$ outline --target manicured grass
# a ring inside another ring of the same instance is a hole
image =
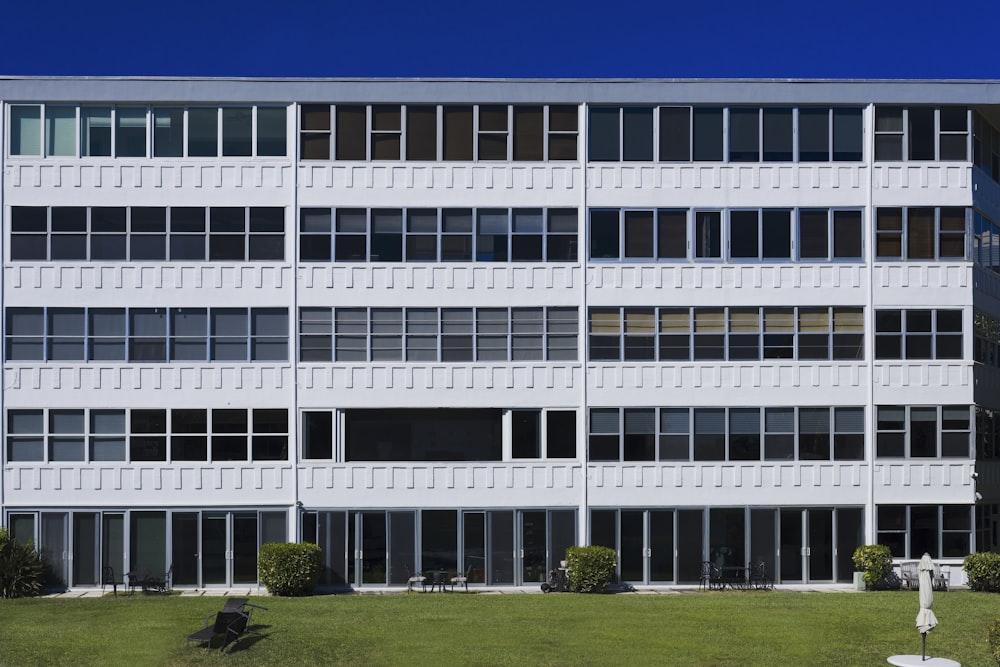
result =
[[[760,666],[885,665],[889,654],[920,654],[920,640],[914,624],[919,602],[916,592],[820,593],[760,592],[695,592],[676,595],[551,595],[423,594],[322,596],[301,599],[265,598],[253,600],[269,608],[253,615],[262,637],[246,639],[228,656],[184,643],[185,637],[202,626],[205,616],[221,608],[221,597],[137,596],[130,598],[0,600],[0,665],[518,665],[663,665]],[[1000,595],[954,591],[936,594],[933,606],[941,625],[928,636],[929,653],[956,659],[966,667],[991,667],[983,626],[1000,612]]]

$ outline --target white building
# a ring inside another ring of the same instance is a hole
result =
[[[317,541],[325,550],[327,584],[402,585],[413,570],[468,571],[473,584],[537,584],[571,544],[603,544],[618,548],[621,579],[637,584],[695,583],[703,560],[734,565],[762,559],[779,583],[850,581],[855,546],[888,543],[899,561],[929,553],[955,565],[969,552],[997,547],[1000,311],[996,225],[1000,214],[1000,82],[609,80],[272,80],[99,78],[3,78],[2,115],[3,474],[0,483],[0,522],[40,546],[58,582],[76,589],[100,584],[102,570],[171,572],[177,588],[256,583],[256,551],[262,541]]]

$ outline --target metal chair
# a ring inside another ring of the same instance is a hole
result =
[[[699,582],[699,588],[703,590],[710,590],[716,588],[721,588],[723,585],[721,571],[710,561],[702,561]]]
[[[124,585],[125,581],[119,581],[115,576],[113,567],[109,566],[103,566],[102,569],[102,580],[101,578],[102,594],[104,591],[106,586],[111,585],[113,589],[114,596],[117,596],[117,585]]]
[[[405,566],[407,574],[407,590],[412,591],[414,585],[420,585],[422,591],[426,593],[426,583],[427,577],[420,573],[413,574],[409,567]]]
[[[773,590],[774,587],[773,580],[767,573],[766,564],[763,560],[748,564],[748,583],[749,587],[761,590]]]
[[[468,583],[470,574],[472,569],[472,565],[469,565],[464,574],[459,574],[451,578],[450,580],[452,592],[454,592],[455,584],[463,585],[467,593],[468,589]]]

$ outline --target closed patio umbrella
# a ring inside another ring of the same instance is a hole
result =
[[[918,563],[919,599],[920,608],[916,620],[916,626],[922,637],[922,657],[926,660],[926,637],[928,632],[935,628],[938,623],[937,619],[931,608],[933,601],[932,576],[933,568],[933,562],[929,554],[925,553]]]

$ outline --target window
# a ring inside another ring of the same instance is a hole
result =
[[[200,207],[12,207],[11,224],[11,260],[16,261],[206,261],[281,261],[284,257],[284,209],[275,207],[213,207],[207,211]],[[206,235],[206,212],[208,216],[208,231]]]
[[[352,309],[302,308],[299,312],[299,357],[301,362],[359,362],[392,360],[413,362],[440,361],[445,362],[547,360],[577,360],[577,308],[540,308],[356,308]]]
[[[400,160],[402,141],[402,114],[400,105],[373,105],[371,109],[372,121],[371,144],[369,149],[372,160]]]
[[[594,408],[590,410],[589,457],[591,461],[736,461],[795,460],[798,440],[798,460],[863,460],[864,430],[864,409],[859,407],[829,408],[759,408],[755,407],[701,408],[672,407],[668,408]]]
[[[966,458],[970,456],[971,416],[969,406],[877,406],[876,411],[877,422],[876,455],[881,458]]]
[[[929,260],[962,259],[966,258],[966,209],[954,207],[932,208],[928,207],[896,208],[876,208],[876,252],[879,259]]]
[[[303,459],[333,459],[333,416],[331,412],[320,411],[318,412],[303,412]]]
[[[11,108],[11,156],[79,157],[156,158],[238,156],[286,156],[287,111],[285,107],[248,106],[244,107],[191,107],[15,105]],[[309,130],[322,121],[310,116]]]
[[[424,410],[402,409],[352,409],[344,411],[344,461],[502,461],[502,411],[497,409],[444,409]]]
[[[651,161],[653,157],[653,107],[602,108],[596,107],[590,109],[590,161]]]
[[[756,210],[744,211],[730,211],[730,257],[735,260],[744,259],[789,259],[791,255],[791,211],[783,209],[765,209],[761,211]]]
[[[761,359],[836,360],[861,360],[863,356],[863,309],[859,307],[808,307],[788,308],[778,307],[680,308],[603,307],[589,309],[589,361],[722,361],[757,361]],[[948,332],[958,340],[949,339],[943,349],[953,350],[955,344],[960,345],[960,332]],[[954,327],[954,322],[948,318],[946,326]]]
[[[926,310],[922,309],[898,310],[879,309],[875,314],[876,335],[875,346],[875,358],[884,360],[897,359],[962,359],[962,310]]]
[[[875,111],[875,161],[900,161],[904,160],[921,161],[968,161],[969,127],[969,109],[960,107],[907,107],[878,105]]]
[[[343,209],[303,208],[300,212],[299,230],[302,239],[300,254],[301,261],[358,261],[402,262],[473,261],[504,261],[527,262],[550,261],[577,261],[577,214],[575,209]],[[268,247],[272,253],[277,253],[278,240],[274,239]]]
[[[182,361],[288,361],[287,309],[257,308],[250,309],[158,308],[107,309],[97,308],[9,308],[6,312],[6,354],[9,361],[126,361],[144,363],[156,363]]]
[[[577,160],[578,107],[568,105],[449,105],[349,104],[345,105],[305,104],[300,107],[300,156],[306,160],[336,160],[489,161]]]
[[[916,559],[926,552],[933,558],[960,558],[969,553],[972,547],[972,518],[973,508],[967,505],[878,505],[877,510],[877,535],[879,543],[889,546],[894,558]]]
[[[862,260],[862,219],[860,210],[798,209],[728,210],[725,236],[730,261],[764,260],[772,261],[793,259],[796,247],[799,260],[823,261]],[[590,209],[590,259],[606,259],[622,261],[645,261],[681,260],[689,258],[689,211],[665,209],[652,210]],[[724,211],[694,211],[692,259],[721,259],[723,240],[722,222]],[[940,246],[946,254],[964,252],[964,219],[957,219],[964,209],[941,209]]]

